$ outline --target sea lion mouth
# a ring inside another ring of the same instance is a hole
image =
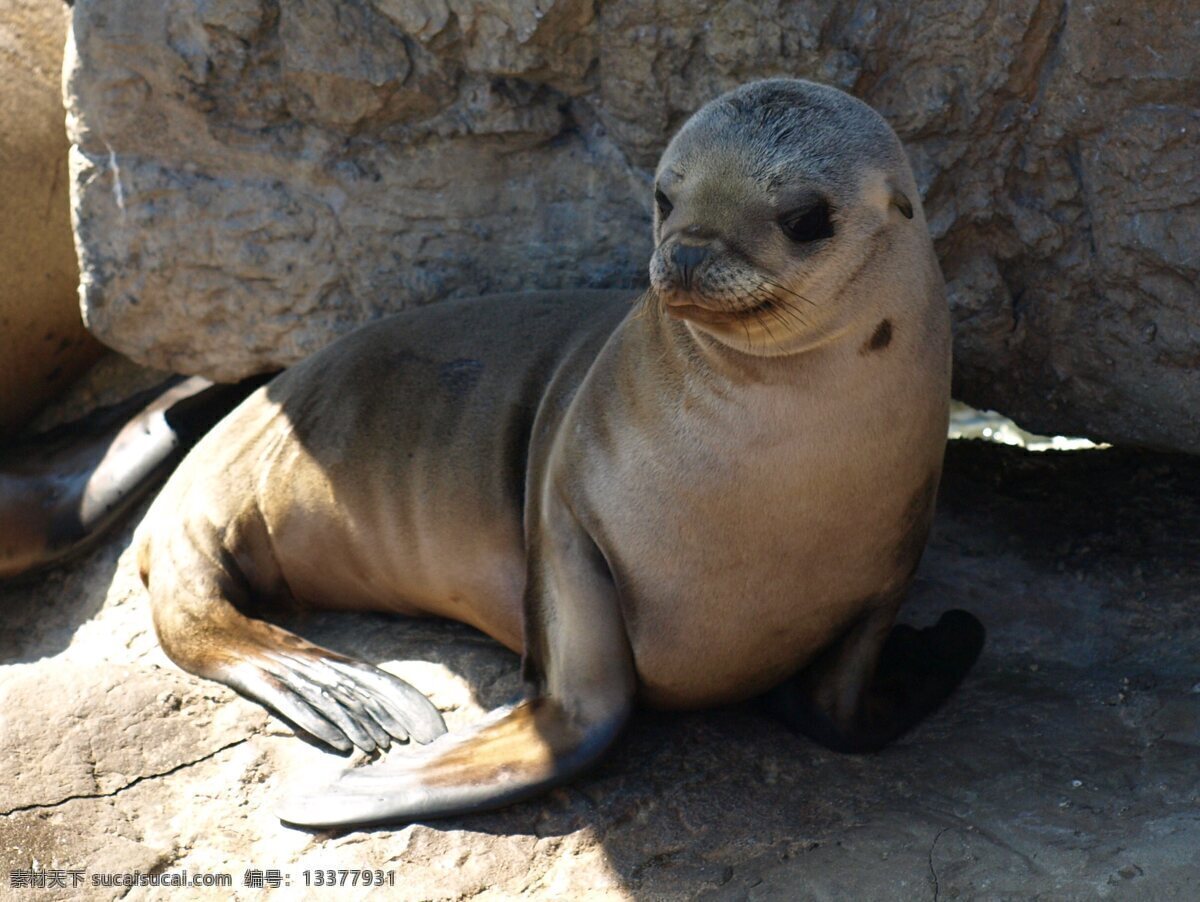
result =
[[[707,325],[723,325],[740,322],[747,319],[754,319],[770,305],[771,300],[765,300],[737,310],[716,309],[680,301],[667,300],[665,304],[666,313],[674,318],[694,321]]]

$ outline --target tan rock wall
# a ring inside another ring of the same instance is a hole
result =
[[[66,140],[60,82],[67,19],[64,5],[46,0],[8,0],[0,6],[0,242],[0,441],[95,358],[99,348],[87,335],[81,321],[77,296],[78,273],[70,225]]]
[[[758,76],[797,75],[836,84],[865,99],[890,119],[910,150],[948,282],[957,325],[957,392],[967,401],[1001,409],[1030,427],[1200,452],[1200,19],[1200,0],[978,0],[924,3],[577,0],[210,0],[78,0],[69,86],[75,149],[72,169],[88,323],[103,338],[145,364],[226,378],[295,361],[353,325],[383,312],[447,297],[523,287],[610,286],[642,283],[649,250],[650,172],[670,134],[692,111],[724,89]]]

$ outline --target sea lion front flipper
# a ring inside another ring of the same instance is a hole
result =
[[[202,528],[155,538],[153,517],[148,517],[137,537],[139,570],[150,595],[153,620],[163,651],[184,670],[223,683],[270,708],[307,733],[338,750],[349,752],[354,745],[368,752],[389,747],[392,739],[427,743],[446,732],[438,709],[410,684],[382,670],[315,645],[286,630],[242,613],[251,593],[234,555],[222,548],[225,532]]]
[[[301,729],[339,751],[349,751],[353,745],[368,752],[390,748],[392,739],[427,744],[447,732],[439,710],[420,692],[403,680],[378,668],[310,644],[288,632],[269,625],[249,621],[279,636],[278,642],[253,644],[237,663],[223,666],[216,678],[279,713]]]
[[[283,821],[299,826],[327,827],[404,822],[487,810],[528,798],[581,772],[597,760],[617,736],[631,709],[635,685],[633,661],[612,577],[600,551],[561,505],[553,504],[531,553],[526,600],[525,676],[533,683],[532,698],[496,711],[471,729],[446,735],[423,749],[407,750],[380,763],[347,771],[328,786],[315,791],[305,790],[287,800],[278,813]]]
[[[985,629],[973,615],[957,609],[944,613],[935,626],[919,629],[903,624],[891,627],[896,607],[890,605],[867,616],[812,664],[764,696],[767,708],[786,722],[791,728],[834,750],[849,752],[876,751],[896,739],[937,709],[950,695],[977,660],[984,643]]]

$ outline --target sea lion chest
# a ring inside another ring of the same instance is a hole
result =
[[[832,359],[773,383],[717,384],[695,380],[659,380],[665,391],[630,396],[614,383],[601,404],[583,405],[573,430],[575,454],[587,454],[587,468],[576,466],[578,505],[615,576],[645,702],[671,707],[698,707],[726,702],[765,690],[798,669],[870,606],[887,601],[906,583],[914,563],[906,531],[925,528],[928,508],[935,490],[944,432],[944,402],[912,372],[904,379],[881,378],[859,362]]]

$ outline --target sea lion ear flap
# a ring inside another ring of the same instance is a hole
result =
[[[891,195],[890,201],[892,205],[896,207],[906,219],[912,219],[914,214],[912,204],[906,194],[898,189],[893,189]]]

